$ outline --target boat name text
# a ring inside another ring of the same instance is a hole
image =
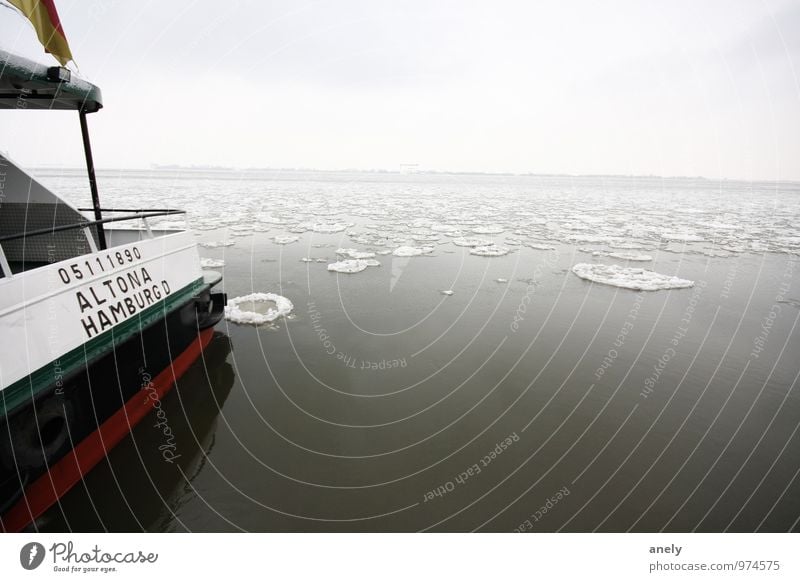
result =
[[[77,291],[75,295],[81,314],[81,322],[87,337],[91,338],[101,333],[163,299],[171,293],[171,287],[167,281],[154,282],[152,277],[145,267],[138,267],[123,273],[110,277]]]

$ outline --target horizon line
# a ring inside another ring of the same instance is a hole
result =
[[[98,171],[183,171],[228,173],[265,172],[295,172],[340,173],[386,174],[409,175],[469,175],[494,176],[539,177],[580,178],[609,178],[683,180],[699,180],[713,182],[729,181],[738,182],[800,183],[800,179],[786,178],[782,179],[756,178],[711,177],[700,175],[675,175],[596,173],[515,172],[419,169],[408,171],[381,168],[371,169],[355,168],[325,169],[305,167],[247,167],[239,168],[231,166],[166,164],[152,164],[148,167],[94,167]],[[30,170],[85,170],[85,166],[31,165]],[[415,164],[401,164],[401,166],[413,167]]]

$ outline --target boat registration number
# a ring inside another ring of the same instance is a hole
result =
[[[73,281],[78,281],[87,278],[125,268],[137,261],[141,259],[141,253],[138,247],[134,246],[123,250],[108,252],[103,255],[98,255],[85,260],[79,261],[58,269],[58,273],[59,277],[64,284],[69,284]]]

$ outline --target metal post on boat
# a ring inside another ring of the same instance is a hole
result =
[[[79,112],[82,136],[90,187],[92,198],[95,220],[99,221],[102,220],[102,215],[98,191],[97,187],[93,160],[85,111],[82,108]],[[104,230],[102,223],[96,225],[100,250],[104,250],[107,248]]]

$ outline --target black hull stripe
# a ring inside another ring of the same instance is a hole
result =
[[[201,290],[205,285],[201,277],[128,319],[38,369],[26,377],[19,380],[0,392],[0,416],[8,415],[22,404],[29,403],[41,392],[50,387],[59,376],[64,383],[72,374],[85,370],[87,364],[103,355],[143,330],[169,313],[181,307]]]

